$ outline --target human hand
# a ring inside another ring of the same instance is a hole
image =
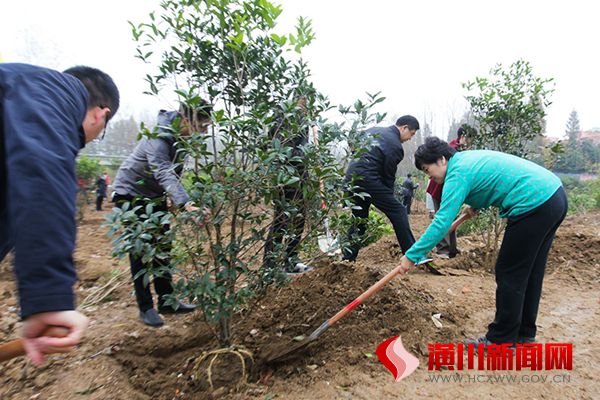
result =
[[[34,314],[26,318],[23,323],[21,336],[23,340],[23,344],[28,357],[38,366],[44,362],[44,355],[51,353],[65,353],[70,351],[80,342],[89,323],[89,319],[81,313],[73,310],[67,311],[57,311]],[[68,334],[64,337],[60,337],[39,336],[47,329],[53,326],[63,327],[68,330]]]
[[[192,201],[188,201],[190,202],[185,203],[184,208],[186,211],[191,213],[192,212],[198,211],[199,209],[198,207],[194,206]]]
[[[410,269],[411,268],[415,266],[415,263],[410,260],[405,256],[403,256],[400,261],[399,272],[400,273],[404,273]]]
[[[210,216],[211,210],[207,207],[203,207],[201,211],[202,215],[201,217],[198,217],[196,223],[199,225],[197,226],[202,226],[206,225],[209,221],[210,220]]]
[[[208,207],[204,207],[200,208],[193,205],[192,202],[187,202],[184,207],[186,211],[195,214],[193,219],[196,224],[201,227],[205,225],[209,221],[210,215],[210,210]]]

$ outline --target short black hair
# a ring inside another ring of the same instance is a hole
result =
[[[211,114],[213,110],[213,106],[203,99],[199,98],[191,104],[181,103],[179,110],[180,115],[190,121],[199,121],[211,118]]]
[[[408,125],[411,130],[416,130],[420,129],[420,126],[418,120],[414,117],[410,115],[405,115],[399,118],[398,118],[395,124],[397,126],[401,126]]]
[[[120,104],[119,90],[111,77],[102,71],[95,68],[84,66],[74,66],[62,72],[71,75],[79,79],[87,89],[89,96],[87,105],[88,109],[94,107],[108,107],[110,111],[109,119],[116,114]]]
[[[448,145],[448,143],[436,137],[427,137],[424,144],[419,146],[414,155],[416,169],[422,170],[424,164],[433,164],[442,158],[448,160],[456,153],[455,149]]]
[[[468,124],[464,123],[459,128],[457,132],[457,137],[460,139],[463,135],[466,137],[470,137],[474,131],[474,128],[472,127]]]
[[[407,178],[411,178],[412,176],[411,172],[410,174],[409,172],[407,175]]]

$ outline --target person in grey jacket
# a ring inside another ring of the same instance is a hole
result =
[[[199,211],[199,208],[193,205],[188,194],[180,182],[180,175],[183,169],[184,154],[176,145],[173,126],[179,124],[179,134],[183,136],[190,135],[192,130],[205,132],[210,122],[211,106],[205,103],[194,110],[182,104],[179,111],[169,111],[161,110],[158,115],[158,137],[152,138],[144,136],[131,154],[119,168],[113,186],[114,192],[113,201],[122,209],[126,203],[130,203],[132,208],[139,205],[143,206],[137,211],[140,217],[145,213],[146,204],[153,204],[155,211],[167,211],[168,207],[166,199],[167,195],[176,207],[180,207],[189,212]],[[147,267],[140,258],[130,253],[129,257],[137,302],[140,310],[140,319],[149,326],[162,326],[164,322],[155,309],[149,286],[144,284],[143,274],[137,277],[138,273]],[[173,292],[171,275],[167,273],[160,276],[154,276],[153,282],[158,299],[158,311],[162,313],[180,313],[193,311],[197,306],[180,302],[174,306],[165,305],[166,297]],[[167,266],[170,260],[162,260],[154,259],[153,267]],[[169,225],[164,225],[161,233],[169,231]]]

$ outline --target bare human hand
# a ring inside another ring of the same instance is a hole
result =
[[[411,268],[415,266],[415,263],[410,260],[405,256],[404,255],[401,259],[400,264],[400,269],[399,273],[404,273],[410,269]]]
[[[89,320],[85,315],[73,310],[66,311],[57,311],[34,314],[25,319],[22,328],[22,336],[24,347],[29,358],[38,366],[43,363],[45,354],[54,353],[63,353],[71,351],[82,339],[89,322]],[[65,337],[60,337],[39,336],[51,326],[65,327],[69,332]]]

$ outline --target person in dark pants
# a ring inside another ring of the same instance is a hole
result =
[[[273,220],[264,245],[263,267],[267,270],[279,269],[289,274],[300,274],[313,269],[309,266],[299,261],[298,250],[305,224],[306,205],[303,193],[303,187],[307,178],[307,169],[301,160],[304,155],[302,147],[308,145],[308,136],[311,126],[306,114],[306,103],[311,92],[308,94],[303,92],[294,106],[292,112],[282,112],[282,116],[277,117],[269,131],[269,137],[280,141],[283,145],[291,148],[291,157],[297,157],[300,161],[288,161],[285,166],[298,181],[283,186],[274,200],[274,207]]]
[[[394,125],[387,127],[376,127],[368,129],[366,133],[371,139],[370,149],[349,165],[346,175],[346,181],[354,185],[349,192],[350,200],[354,206],[352,210],[353,221],[348,233],[349,246],[343,250],[343,260],[355,261],[358,255],[366,229],[366,220],[369,214],[369,209],[372,204],[385,214],[392,224],[399,244],[405,254],[415,241],[411,231],[405,207],[398,200],[393,193],[397,167],[405,155],[401,144],[411,139],[419,128],[419,122],[414,116],[406,115],[399,118]],[[369,194],[363,197],[360,193]]]
[[[138,205],[142,206],[138,213],[139,217],[143,214],[147,204],[153,204],[155,211],[167,211],[167,194],[171,199],[174,205],[183,208],[189,212],[199,212],[199,208],[193,205],[188,194],[180,182],[180,175],[183,169],[184,153],[178,150],[173,125],[179,123],[179,135],[189,135],[194,130],[205,133],[210,122],[211,105],[205,103],[193,110],[183,104],[178,112],[161,110],[158,115],[158,127],[159,137],[155,138],[143,137],[132,153],[119,168],[113,184],[115,194],[113,199],[118,207],[123,208],[126,203],[131,203],[130,209]],[[144,285],[144,277],[137,275],[144,269],[156,270],[157,268],[168,269],[170,260],[154,259],[151,265],[145,265],[139,256],[130,254],[130,263],[136,298],[140,312],[140,319],[147,325],[155,327],[162,326],[164,322],[155,308],[149,286]],[[193,311],[197,306],[178,301],[175,305],[166,305],[166,298],[173,293],[171,273],[164,272],[159,276],[153,276],[155,290],[158,297],[158,312],[163,313],[183,313]],[[166,224],[158,235],[162,235],[170,229]],[[154,237],[157,242],[161,239]]]
[[[0,262],[12,248],[15,255],[14,266],[19,294],[20,315],[23,321],[21,334],[26,352],[35,364],[42,364],[45,354],[55,352],[68,352],[79,343],[88,325],[88,318],[76,311],[74,287],[77,278],[73,257],[76,238],[76,158],[79,150],[102,133],[111,117],[115,115],[119,107],[119,91],[110,76],[95,68],[79,66],[60,72],[37,66],[24,64],[0,63]],[[53,338],[41,335],[50,326],[66,327],[68,334],[65,338]]]
[[[500,217],[507,218],[507,226],[496,263],[496,314],[493,322],[489,324],[487,334],[479,338],[464,342],[476,344],[527,343],[536,341],[536,321],[547,259],[556,231],[565,217],[568,208],[566,194],[559,178],[551,172],[532,162],[509,154],[485,150],[477,150],[458,152],[440,139],[431,137],[415,153],[415,165],[438,183],[444,185],[441,206],[433,221],[426,231],[401,260],[402,270],[410,269],[418,259],[434,247],[447,232],[458,214],[463,203],[470,205],[467,211],[471,216],[475,214],[475,210],[492,206],[498,207]]]
[[[96,211],[102,211],[102,207],[104,199],[105,198],[107,197],[107,187],[106,178],[104,175],[100,175],[96,181]]]
[[[438,257],[448,259],[453,258],[460,253],[457,244],[456,232],[452,231],[445,236],[436,246],[436,250]],[[449,142],[448,145],[458,151],[464,150],[468,146],[469,140],[469,133],[474,129],[467,124],[462,124],[457,131],[457,138]],[[430,180],[426,190],[426,192],[430,194],[432,198],[435,212],[439,210],[440,207],[443,185],[437,183],[433,180]]]
[[[137,303],[140,310],[140,318],[146,325],[153,326],[161,326],[165,323],[154,308],[154,304],[150,288],[144,284],[143,276],[139,276],[134,282],[134,287]],[[196,307],[190,304],[179,303],[177,308],[163,306],[163,302],[165,298],[173,293],[172,280],[172,275],[168,272],[164,272],[159,276],[154,276],[153,281],[155,291],[159,299],[159,311],[162,313],[171,313],[176,312],[183,313],[193,311]],[[115,194],[113,200],[118,208],[122,208],[129,202],[129,210],[137,206],[142,206],[136,211],[137,217],[142,217],[148,204],[152,203],[154,212],[162,211],[167,213],[168,209],[167,202],[165,197],[157,198],[152,200],[126,195]],[[143,263],[141,258],[129,253],[130,268],[133,278],[145,268],[156,270],[162,267],[169,267],[169,260],[164,260],[154,259],[151,266]],[[166,224],[161,227],[159,235],[163,235],[170,230],[170,225]],[[170,253],[171,247],[167,244],[163,244],[160,252]]]
[[[402,185],[405,190],[404,191],[403,200],[403,204],[406,208],[406,213],[410,216],[412,203],[414,196],[414,191],[419,187],[419,183],[415,184],[412,180],[412,174],[409,173],[406,180],[404,181]]]

